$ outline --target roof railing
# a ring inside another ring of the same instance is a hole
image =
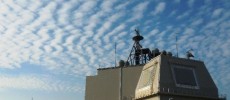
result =
[[[226,100],[226,96],[227,98],[226,94],[222,94],[216,95],[216,93],[212,93],[208,92],[210,93],[204,92],[203,92],[192,90],[188,90],[173,88],[162,87],[162,89],[161,87],[159,93],[171,94],[180,95],[182,95],[180,94],[190,96],[203,97],[214,98],[218,98],[220,100]]]

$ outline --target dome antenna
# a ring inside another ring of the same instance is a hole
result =
[[[186,54],[187,59],[191,59],[189,58],[194,57],[194,55],[190,52],[194,50],[193,49],[191,49],[187,51]]]

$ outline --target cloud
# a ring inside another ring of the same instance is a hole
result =
[[[0,89],[17,89],[26,90],[43,91],[51,92],[54,91],[77,92],[83,91],[83,88],[78,88],[80,87],[76,84],[74,84],[66,82],[59,80],[53,80],[55,79],[48,77],[50,76],[36,76],[32,75],[26,76],[11,76],[1,75],[0,78],[1,83],[0,84]]]
[[[193,7],[195,0],[188,0],[188,5],[190,8]]]
[[[95,1],[87,1],[85,2],[80,6],[78,10],[82,11],[80,12],[85,12],[86,13],[90,11],[96,7],[96,3],[98,2]]]
[[[165,2],[162,2],[158,3],[158,4],[155,8],[155,10],[150,14],[155,15],[156,15],[164,11],[166,6],[166,3]]]
[[[111,1],[106,0],[102,2],[104,3],[101,4],[101,10],[102,8],[103,12],[110,12],[112,9],[114,5],[117,1],[115,0],[109,0]]]
[[[110,32],[103,37],[105,42],[106,43],[110,43],[112,39],[113,42],[113,39],[115,39],[115,38],[111,39],[110,40],[111,37],[122,38],[118,36],[120,35],[116,35],[118,34],[123,30],[124,30],[126,26],[124,24],[120,24],[122,25],[117,26],[114,30]]]
[[[182,2],[180,1],[182,0],[176,0],[173,2],[178,3]]]
[[[46,4],[48,5],[43,8],[39,9],[43,9],[38,12],[34,13],[33,14],[30,10],[32,9],[23,9],[22,8],[20,12],[13,13],[3,12],[1,13],[10,16],[16,16],[14,17],[5,17],[12,19],[12,21],[16,21],[14,23],[6,22],[2,23],[1,26],[4,27],[4,34],[1,34],[1,42],[4,44],[1,44],[1,51],[3,51],[6,53],[2,54],[6,56],[0,58],[1,60],[6,62],[0,64],[1,67],[8,68],[21,67],[20,63],[27,62],[36,63],[34,64],[43,65],[47,65],[48,69],[56,69],[62,66],[67,63],[62,61],[61,64],[57,64],[57,58],[61,53],[62,55],[65,49],[66,51],[66,47],[61,44],[66,41],[65,37],[68,36],[75,38],[79,36],[77,35],[68,35],[71,33],[65,33],[65,31],[73,31],[71,27],[67,28],[64,28],[67,30],[63,31],[59,26],[54,25],[55,23],[53,19],[53,13],[55,13],[55,9],[57,8],[57,3],[53,2]],[[5,3],[9,5],[4,8],[8,8],[12,5],[15,5],[14,2],[7,2]],[[70,66],[74,65],[73,61]]]
[[[199,19],[198,19],[192,22],[191,25],[191,26],[195,26],[199,25],[203,23],[203,19],[201,18]]]
[[[190,11],[186,11],[188,12],[184,12],[183,14],[177,16],[176,19],[179,19],[177,20],[182,19],[186,17],[190,14]]]
[[[128,20],[128,22],[132,22],[138,20],[142,18],[144,13],[145,9],[147,9],[149,3],[150,2],[146,1],[142,3],[141,3],[134,7],[133,7],[132,11],[132,15],[133,17]]]
[[[128,6],[127,5],[131,4],[129,3],[133,1],[127,1],[124,3],[120,4],[115,7],[115,9],[120,10],[124,9]],[[122,0],[122,2],[123,2],[123,1]]]
[[[223,11],[223,9],[219,8],[220,9],[215,9],[212,14],[212,17],[215,18],[219,16],[220,16],[220,15]]]

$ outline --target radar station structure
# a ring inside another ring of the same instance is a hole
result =
[[[133,45],[130,53],[126,63],[130,64],[131,65],[136,65],[148,63],[146,62],[149,61],[152,57],[151,50],[150,52],[149,48],[142,48],[142,44],[141,46],[140,41],[144,39],[144,37],[140,35],[139,30],[135,29],[136,36],[135,36],[132,38],[134,42],[134,44]]]
[[[166,52],[165,50],[159,51],[159,49],[155,49],[150,51],[149,48],[142,48],[140,41],[144,39],[144,37],[140,35],[139,31],[136,28],[135,31],[136,35],[132,39],[134,42],[130,53],[128,57],[127,62],[120,61],[118,67],[114,67],[102,68],[97,69],[97,75],[93,76],[87,76],[86,81],[85,100],[227,100],[225,95],[219,95],[218,89],[216,85],[206,67],[204,62],[199,60],[193,59],[192,49],[187,52],[187,58],[180,58],[177,56],[173,56],[171,52]]]

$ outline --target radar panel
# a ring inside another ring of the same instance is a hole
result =
[[[175,82],[178,87],[182,87],[189,88],[197,89],[199,88],[197,83],[196,76],[194,68],[179,66],[181,65],[173,65],[173,74]]]
[[[137,87],[138,90],[141,89],[147,88],[151,86],[152,85],[155,74],[156,69],[156,65],[155,64],[143,70],[140,77]]]

